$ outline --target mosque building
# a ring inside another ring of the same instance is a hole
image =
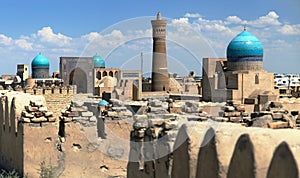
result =
[[[60,57],[60,68],[61,78],[64,82],[64,86],[76,85],[76,89],[75,89],[77,93],[89,93],[108,99],[111,97],[112,93],[117,98],[122,98],[132,100],[136,100],[141,99],[142,85],[142,80],[141,71],[137,70],[122,70],[118,68],[107,68],[105,61],[102,57],[97,54],[92,57]]]
[[[49,73],[50,63],[48,59],[40,53],[38,55],[34,57],[31,63],[31,69],[32,73],[31,77],[29,76],[28,65],[26,64],[18,64],[17,67],[17,75],[21,77],[22,81],[23,82],[22,87],[26,86],[32,88],[32,87],[43,86],[51,86],[55,85],[57,86],[61,84],[62,80],[58,78],[52,77],[50,77]]]
[[[255,36],[248,32],[245,27],[242,32],[232,39],[227,48],[227,58],[203,58],[203,78],[202,82],[203,86],[203,91],[202,96],[204,101],[222,101],[231,100],[236,103],[245,104],[254,104],[258,103],[262,104],[270,100],[277,100],[277,95],[275,95],[274,82],[274,74],[263,70],[263,47],[260,41]]]

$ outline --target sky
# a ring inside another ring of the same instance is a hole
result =
[[[30,64],[32,60],[37,54],[41,53],[49,59],[51,72],[59,70],[59,56],[92,56],[97,53],[105,59],[107,67],[119,67],[129,69],[139,69],[141,65],[140,60],[140,52],[144,53],[143,74],[151,71],[151,57],[152,45],[150,21],[154,19],[159,10],[164,18],[168,20],[167,29],[167,53],[170,72],[184,75],[193,70],[201,74],[201,62],[203,57],[226,57],[226,48],[231,39],[243,30],[243,25],[246,24],[248,31],[254,35],[261,41],[264,48],[264,69],[271,72],[280,73],[300,73],[300,0],[254,0],[250,1],[238,0],[175,0],[152,1],[140,0],[112,0],[108,1],[96,0],[81,1],[77,0],[67,1],[52,0],[34,1],[0,0],[0,74],[16,74],[16,64],[23,63]]]

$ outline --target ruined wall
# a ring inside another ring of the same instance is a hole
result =
[[[22,91],[33,95],[42,95],[45,99],[47,104],[48,110],[52,111],[55,117],[57,117],[60,115],[61,109],[67,108],[66,107],[70,104],[73,99],[74,93],[74,91],[72,87],[70,87],[68,88],[43,89],[27,89]]]
[[[17,171],[22,175],[23,175],[23,129],[22,125],[18,125],[16,120],[15,107],[15,99],[12,100],[11,105],[9,105],[9,98],[6,96],[1,96],[0,109],[0,164],[0,168],[3,168],[9,170],[13,170],[13,169]]]
[[[22,176],[37,177],[40,170],[40,164],[42,160],[47,164],[56,165],[58,154],[56,150],[57,134],[57,127],[56,123],[49,123],[45,122],[41,123],[24,123],[20,122],[21,118],[21,114],[25,107],[29,105],[32,102],[38,102],[45,106],[46,101],[44,97],[40,95],[32,95],[19,92],[1,91],[0,114],[0,168],[2,168],[10,171],[15,170]]]
[[[61,152],[57,149],[59,144],[58,139],[58,128],[57,124],[53,123],[43,123],[42,125],[38,124],[28,123],[24,123],[23,126],[24,135],[23,148],[23,161],[24,175],[25,175],[31,178],[37,178],[40,176],[41,168],[41,162],[45,162],[45,167],[49,168],[50,166],[59,174],[59,168],[62,157]]]
[[[4,168],[8,170],[16,169],[22,176],[24,172],[24,164],[23,160],[24,150],[24,128],[23,124],[17,123],[21,115],[21,111],[23,110],[25,105],[27,105],[32,101],[38,101],[45,104],[45,99],[41,96],[33,96],[26,94],[18,92],[9,91],[1,91],[0,114],[0,147],[0,167]]]
[[[283,177],[291,177],[295,178],[299,177],[300,161],[300,142],[299,138],[300,134],[298,130],[287,129],[281,130],[275,130],[259,128],[246,128],[238,125],[225,123],[219,123],[215,125],[209,125],[204,122],[190,122],[181,127],[177,135],[172,154],[170,154],[169,161],[164,162],[165,169],[170,171],[168,176],[176,178],[183,177],[197,178],[204,177],[243,177],[247,178],[254,177]],[[145,177],[168,177],[163,174],[158,174],[157,165],[157,159],[151,161],[153,166],[147,169],[138,169],[142,166],[137,167],[137,163],[131,162],[128,163],[128,178],[132,178],[138,175]],[[131,152],[139,152],[136,149]]]

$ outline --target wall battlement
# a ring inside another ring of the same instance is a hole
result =
[[[48,87],[50,88],[36,88],[22,89],[18,90],[18,92],[22,92],[36,95],[46,95],[55,94],[53,95],[58,94],[69,95],[73,95],[74,89],[73,91],[73,87],[63,87],[59,88],[59,87],[52,88]]]
[[[291,129],[276,130],[261,128],[247,128],[234,124],[223,123],[216,125],[212,128],[205,123],[193,122],[182,126],[179,130],[173,147],[162,147],[165,143],[161,140],[153,143],[149,142],[146,144],[142,142],[131,147],[130,158],[141,158],[141,153],[145,159],[138,162],[129,162],[127,166],[127,178],[139,177],[182,178],[180,177],[192,178],[209,177],[214,178],[249,177],[273,177],[299,177],[300,164],[300,155],[299,142],[300,131]]]

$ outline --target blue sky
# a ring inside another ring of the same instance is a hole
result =
[[[92,55],[98,53],[103,56],[111,67],[118,67],[126,65],[134,66],[137,62],[140,50],[145,52],[145,66],[150,65],[151,55],[151,27],[150,20],[159,10],[168,21],[168,42],[167,42],[170,66],[174,67],[172,72],[178,71],[177,64],[183,65],[186,71],[192,70],[201,71],[201,57],[226,57],[225,53],[227,45],[233,37],[241,31],[244,23],[246,23],[249,31],[260,39],[264,47],[264,68],[269,71],[278,72],[287,72],[300,73],[300,15],[300,0],[254,0],[250,1],[234,0],[203,0],[198,1],[194,0],[176,1],[172,0],[156,1],[130,0],[112,0],[108,1],[96,0],[78,1],[80,0],[64,1],[53,0],[33,1],[0,0],[0,74],[8,73],[12,74],[16,72],[16,63],[29,63],[41,51],[51,62],[51,71],[58,70],[58,60],[60,56]],[[197,64],[188,59],[195,57],[199,60]],[[188,34],[183,35],[183,31]],[[140,40],[135,40],[138,36]],[[176,51],[178,47],[182,49]],[[189,51],[187,55],[185,51]]]

